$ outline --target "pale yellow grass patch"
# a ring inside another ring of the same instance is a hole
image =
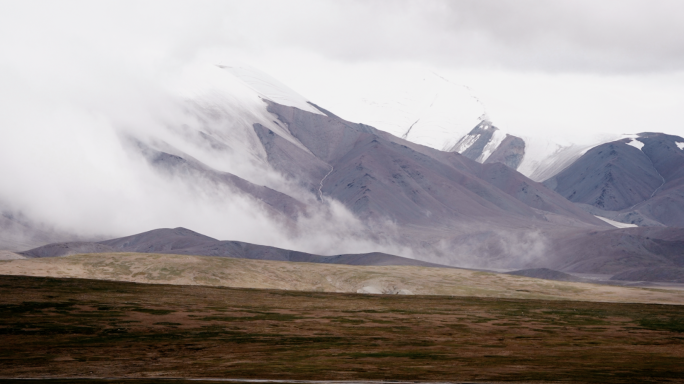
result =
[[[684,304],[684,291],[637,288],[570,282],[561,282],[459,269],[404,266],[353,266],[330,264],[300,263],[197,256],[129,253],[109,253],[76,255],[54,258],[0,261],[0,274],[34,276],[80,278],[178,285],[196,285],[332,292],[356,292],[364,287],[375,287],[385,292],[409,291],[414,294],[562,300],[649,303]]]

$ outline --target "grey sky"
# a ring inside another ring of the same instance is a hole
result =
[[[554,132],[610,130],[633,132],[653,129],[645,125],[668,126],[683,135],[684,105],[684,2],[657,0],[550,1],[534,0],[498,1],[467,0],[455,1],[344,1],[322,0],[286,1],[5,1],[0,4],[0,75],[4,85],[2,97],[11,98],[24,93],[28,99],[50,97],[79,105],[103,99],[115,107],[128,104],[131,98],[154,99],[157,85],[169,83],[187,68],[197,63],[240,61],[264,70],[314,101],[334,111],[352,109],[361,92],[359,84],[369,87],[380,86],[391,75],[400,84],[403,68],[431,69],[455,82],[470,86],[486,103],[495,122],[504,128],[535,131],[553,126]]]
[[[639,1],[630,0],[576,1],[548,1],[534,0],[500,1],[465,0],[453,1],[352,1],[313,0],[293,1],[149,1],[143,2],[111,1],[3,1],[3,45],[48,43],[52,45],[81,43],[84,50],[105,48],[91,45],[102,44],[112,50],[142,55],[139,47],[183,61],[205,49],[252,52],[277,49],[299,49],[340,61],[421,61],[431,65],[492,67],[505,69],[596,73],[677,71],[684,68],[684,2],[669,0]]]
[[[559,71],[604,73],[669,71],[684,69],[684,3],[676,1],[541,1],[537,0],[503,1],[364,1],[262,2],[242,10],[249,18],[240,20],[229,19],[244,27],[248,24],[258,26],[257,42],[265,47],[282,46],[310,50],[335,59],[353,61],[378,60],[396,60],[421,61],[442,66],[487,66],[519,70]],[[265,22],[252,24],[255,19]],[[254,38],[245,36],[247,42]]]

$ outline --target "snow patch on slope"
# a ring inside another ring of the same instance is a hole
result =
[[[597,218],[617,228],[629,228],[638,227],[638,225],[634,224],[630,224],[619,222],[605,218],[600,216],[594,215]]]
[[[631,141],[626,144],[634,147],[640,150],[642,150],[644,143],[638,140],[634,139],[631,140]]]
[[[469,134],[465,136],[450,150],[453,152],[462,153],[472,146],[479,138],[482,135],[478,134],[472,135]]]
[[[684,142],[677,142],[675,143],[680,150],[684,150]]]
[[[490,140],[485,146],[482,153],[476,160],[481,163],[484,163],[499,146],[507,135],[502,131],[500,129],[496,129],[493,134],[492,138]]]

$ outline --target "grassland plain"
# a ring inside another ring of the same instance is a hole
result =
[[[112,253],[108,254],[87,254],[53,258],[0,261],[0,275],[11,275],[84,278],[159,284],[198,285],[328,292],[347,292],[354,293],[365,287],[372,287],[381,292],[397,292],[403,289],[419,295],[441,295],[533,299],[678,304],[684,304],[684,290],[649,289],[570,282],[554,281],[452,268],[438,268],[403,266],[354,266],[330,264],[303,263],[196,256],[130,253]]]
[[[150,380],[157,378],[222,378],[356,380],[417,380],[507,382],[684,382],[684,307],[677,305],[609,303],[575,301],[469,297],[376,295],[133,283],[96,280],[0,276],[0,378],[41,377],[123,377]]]

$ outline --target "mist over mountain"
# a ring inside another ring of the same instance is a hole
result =
[[[67,209],[45,205],[39,192],[23,195],[6,188],[1,195],[9,210],[27,216],[21,229],[15,221],[5,227],[20,228],[23,241],[5,241],[0,247],[20,251],[49,243],[75,241],[37,251],[54,256],[66,252],[107,252],[112,244],[97,241],[175,225],[187,227],[216,238],[316,255],[364,254],[381,253],[452,266],[484,268],[552,268],[569,271],[616,273],[634,266],[678,265],[679,261],[662,256],[670,246],[652,241],[679,242],[679,230],[632,235],[630,244],[609,240],[628,234],[594,215],[624,222],[620,215],[600,215],[596,212],[639,212],[641,224],[654,222],[675,227],[684,216],[677,211],[682,175],[681,137],[653,133],[607,143],[554,146],[519,137],[497,127],[482,112],[468,131],[437,111],[439,96],[403,134],[395,135],[362,122],[351,122],[304,98],[280,82],[254,68],[222,65],[205,68],[187,78],[184,91],[167,94],[164,115],[127,124],[103,126],[101,131],[116,140],[103,142],[101,134],[85,138],[79,150],[90,150],[106,144],[109,150],[91,152],[88,167],[59,167],[67,176],[76,171],[89,176],[78,182],[85,190],[82,201],[71,195],[73,177],[55,178],[49,176],[52,195],[69,202]],[[441,93],[443,101],[456,102],[455,94],[464,90],[440,77],[434,79],[452,93]],[[106,164],[116,183],[106,178],[99,182],[92,165]],[[527,176],[555,173],[542,184]],[[463,96],[479,109],[483,106],[467,91]],[[39,229],[45,226],[55,228],[51,237]],[[186,252],[212,253],[187,246]],[[587,260],[588,248],[598,253]],[[635,148],[633,140],[643,143],[643,148]],[[233,246],[229,253],[243,253]],[[411,122],[402,116],[395,121]],[[624,252],[635,255],[625,260]]]

